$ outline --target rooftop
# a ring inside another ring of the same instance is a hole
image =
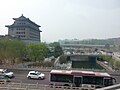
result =
[[[17,18],[13,18],[13,20],[24,21],[30,22],[31,23],[38,27],[42,27],[41,26],[32,21],[28,18],[27,18],[22,14],[21,16]],[[13,24],[11,25],[6,25],[6,27],[9,27],[15,25]]]

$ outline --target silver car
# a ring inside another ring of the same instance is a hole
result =
[[[6,69],[0,69],[0,74],[4,75],[10,78],[14,77],[14,73],[9,71]]]

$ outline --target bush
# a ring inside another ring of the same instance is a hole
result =
[[[67,56],[63,55],[61,55],[59,60],[60,64],[67,63]]]
[[[115,61],[114,65],[115,67],[116,68],[120,70],[120,61]]]

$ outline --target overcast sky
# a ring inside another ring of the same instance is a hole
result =
[[[42,30],[41,36],[42,40],[42,41],[51,42],[59,40],[68,39],[74,39],[74,38],[82,40],[83,39],[93,39],[97,38],[98,39],[102,39],[111,38],[120,37],[120,0],[0,0],[0,34],[3,35],[7,34],[8,33],[8,29],[4,26],[13,24],[14,20],[11,18],[16,18],[21,16],[22,13],[25,17],[32,19],[31,20],[42,27],[39,28]]]

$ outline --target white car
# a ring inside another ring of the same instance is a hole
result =
[[[14,73],[9,71],[6,69],[0,69],[0,74],[4,75],[10,78],[14,77]]]
[[[45,74],[41,73],[37,71],[29,71],[28,75],[27,76],[28,79],[41,79],[39,80],[45,79]]]

